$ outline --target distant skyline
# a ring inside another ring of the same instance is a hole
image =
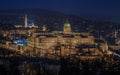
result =
[[[73,14],[81,16],[87,17],[91,19],[98,20],[110,20],[116,22],[120,22],[120,1],[118,0],[0,0],[0,7],[1,11],[3,9],[17,9],[32,8],[36,8],[45,9],[58,11],[68,14]]]

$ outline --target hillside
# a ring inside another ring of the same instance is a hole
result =
[[[99,31],[103,30],[108,32],[112,31],[117,28],[120,28],[120,25],[116,23],[108,22],[100,22],[92,20],[89,20],[85,18],[78,16],[74,15],[70,15],[66,14],[56,11],[47,10],[41,9],[13,9],[11,10],[0,10],[0,25],[1,29],[3,27],[11,27],[16,24],[22,24],[23,26],[24,22],[24,15],[27,14],[29,20],[31,20],[36,24],[40,26],[41,26],[45,24],[46,24],[50,31],[51,30],[62,30],[63,26],[65,22],[66,21],[68,20],[71,24],[73,32],[74,31],[87,31],[92,32],[97,30],[101,30]],[[107,27],[107,31],[106,29]]]

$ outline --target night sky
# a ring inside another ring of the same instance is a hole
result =
[[[0,0],[0,9],[16,9],[31,8],[37,8],[46,9],[60,11],[65,13],[78,15],[83,16],[90,18],[98,19],[102,19],[106,20],[106,19],[114,21],[120,21],[120,0]]]

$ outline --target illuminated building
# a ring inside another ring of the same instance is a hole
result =
[[[47,29],[46,25],[45,25],[42,27],[43,31],[46,31]]]
[[[13,43],[19,46],[26,46],[27,44],[27,39],[17,39],[13,41]]]
[[[35,27],[34,22],[32,22],[27,26],[30,28]]]
[[[17,28],[22,28],[24,26],[20,25],[14,25],[16,29]]]
[[[54,53],[54,50],[59,49],[55,47],[60,46],[61,52],[62,55],[65,56],[72,54],[75,54],[76,53],[75,49],[76,49],[75,47],[82,44],[87,44],[91,45],[89,44],[94,44],[94,37],[88,33],[82,33],[72,32],[71,29],[70,24],[71,23],[67,22],[64,24],[64,28],[63,31],[47,31],[47,27],[44,25],[42,28],[44,29],[41,31],[37,31],[31,35],[28,39],[28,43],[27,47],[31,49],[33,49],[33,48],[38,50],[39,52],[42,48],[42,51],[49,50],[45,52],[52,53]]]
[[[9,42],[5,44],[7,45],[4,45],[1,46],[6,48],[6,46],[8,47],[7,48],[21,52],[21,54],[25,53],[26,55],[35,56],[35,55],[38,56],[42,57],[53,58],[55,57],[59,59],[60,56],[64,57],[68,56],[73,55],[78,58],[86,60],[87,59],[91,59],[100,58],[104,52],[104,54],[107,54],[108,52],[108,44],[105,42],[96,42],[94,36],[87,32],[72,32],[71,26],[69,22],[68,21],[64,24],[63,31],[50,31],[48,30],[46,25],[43,25],[42,29],[41,29],[37,27],[25,29],[19,29],[7,31],[2,34],[6,35],[4,34],[8,35],[6,37],[12,38],[12,41],[14,42],[7,41]],[[23,35],[27,37],[27,39],[19,39],[15,38],[15,40],[12,36],[15,32],[15,34]],[[100,39],[103,41],[104,41],[104,39]],[[10,34],[11,36],[9,36]]]
[[[67,21],[64,26],[64,28],[63,33],[66,34],[71,34],[71,26],[69,22]]]

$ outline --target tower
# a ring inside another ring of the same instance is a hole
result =
[[[24,25],[26,29],[28,26],[28,22],[27,15],[25,13],[24,22],[25,25]]]
[[[48,30],[47,29],[46,25],[43,25],[42,30],[44,31]]]
[[[63,33],[66,34],[70,34],[71,32],[71,26],[69,22],[67,20],[66,23],[64,25]]]
[[[116,29],[114,33],[114,38],[117,38],[117,35],[118,33]]]

